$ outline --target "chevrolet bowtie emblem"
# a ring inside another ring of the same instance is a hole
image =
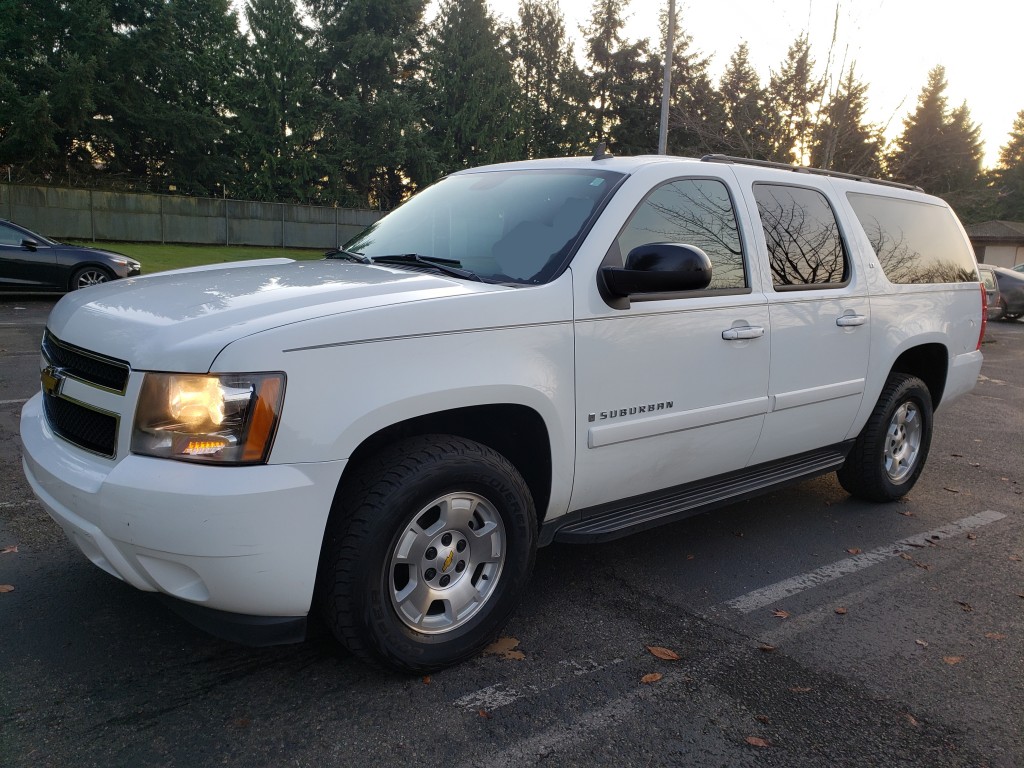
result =
[[[50,396],[55,396],[59,395],[61,387],[64,377],[60,369],[51,365],[47,365],[41,372],[41,383],[43,392]]]

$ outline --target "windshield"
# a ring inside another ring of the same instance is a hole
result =
[[[623,174],[598,170],[510,170],[469,173],[449,177],[426,189],[344,245],[344,250],[375,258],[411,254],[428,258],[449,260],[487,280],[536,284],[552,279],[572,253],[591,218]]]

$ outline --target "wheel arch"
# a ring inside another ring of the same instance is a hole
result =
[[[928,388],[934,411],[939,406],[945,389],[949,365],[949,352],[945,345],[935,342],[918,345],[903,351],[893,363],[889,373],[902,373],[915,376],[922,380]]]

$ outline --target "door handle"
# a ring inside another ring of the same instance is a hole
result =
[[[836,319],[836,325],[840,327],[851,327],[863,325],[867,319],[865,315],[843,315]]]
[[[722,332],[722,338],[729,341],[751,339],[760,337],[764,335],[764,328],[757,326],[744,326],[731,328]]]

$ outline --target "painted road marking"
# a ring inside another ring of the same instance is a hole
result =
[[[524,697],[550,690],[562,685],[564,680],[557,678],[542,686],[529,685],[518,688],[510,687],[500,683],[486,687],[457,699],[452,703],[457,707],[475,710],[483,709],[490,712],[512,703]],[[573,660],[558,662],[563,666],[570,670],[575,677],[601,672],[623,662],[621,657],[602,664],[590,659],[583,662]]]
[[[0,400],[0,406],[16,404],[22,404],[26,403],[29,398],[22,399],[18,399]]]
[[[936,541],[952,537],[1001,520],[1007,516],[1002,513],[989,510],[974,515],[940,528],[913,536],[845,559],[753,591],[728,601],[724,605],[745,614],[761,609],[788,597],[886,561],[908,550],[922,547]]]

